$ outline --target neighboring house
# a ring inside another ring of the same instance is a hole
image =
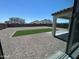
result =
[[[5,21],[6,24],[25,24],[25,20],[21,18],[17,17],[11,17],[13,18],[9,18],[9,21]]]
[[[52,24],[52,21],[47,19],[46,19],[39,21],[43,24]]]
[[[47,19],[46,19],[39,21],[40,20],[33,21],[32,24],[52,24],[52,21]]]
[[[31,22],[31,24],[40,24],[40,21],[38,20],[34,20],[36,21]]]

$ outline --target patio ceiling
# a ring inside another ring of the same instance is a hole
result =
[[[74,7],[71,7],[63,10],[57,11],[59,12],[52,13],[52,16],[57,16],[55,17],[60,18],[71,19],[73,8]]]

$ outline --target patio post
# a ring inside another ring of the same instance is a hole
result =
[[[56,26],[57,17],[55,16],[53,16],[53,36],[55,36]]]

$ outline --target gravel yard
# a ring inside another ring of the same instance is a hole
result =
[[[2,30],[0,30],[0,37],[2,45],[3,51],[5,58],[6,59],[48,59],[46,58],[57,52],[60,50],[63,51],[65,51],[66,47],[66,43],[53,37],[52,34],[52,32],[39,33],[37,34],[27,35],[15,37],[12,37],[12,36],[15,31],[27,29],[35,29],[48,28],[52,28],[50,27],[18,27],[14,28],[9,28]]]

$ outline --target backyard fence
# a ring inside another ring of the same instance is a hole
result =
[[[69,23],[68,25],[68,23],[61,24],[63,23],[59,24],[56,24],[56,27],[61,28],[68,28]]]
[[[0,24],[0,30],[7,28],[7,24],[1,23]]]
[[[4,29],[8,27],[32,27],[43,26],[47,26],[52,27],[52,24],[8,24],[0,23],[0,30]]]
[[[8,27],[31,27],[42,26],[52,26],[52,24],[7,24]]]

